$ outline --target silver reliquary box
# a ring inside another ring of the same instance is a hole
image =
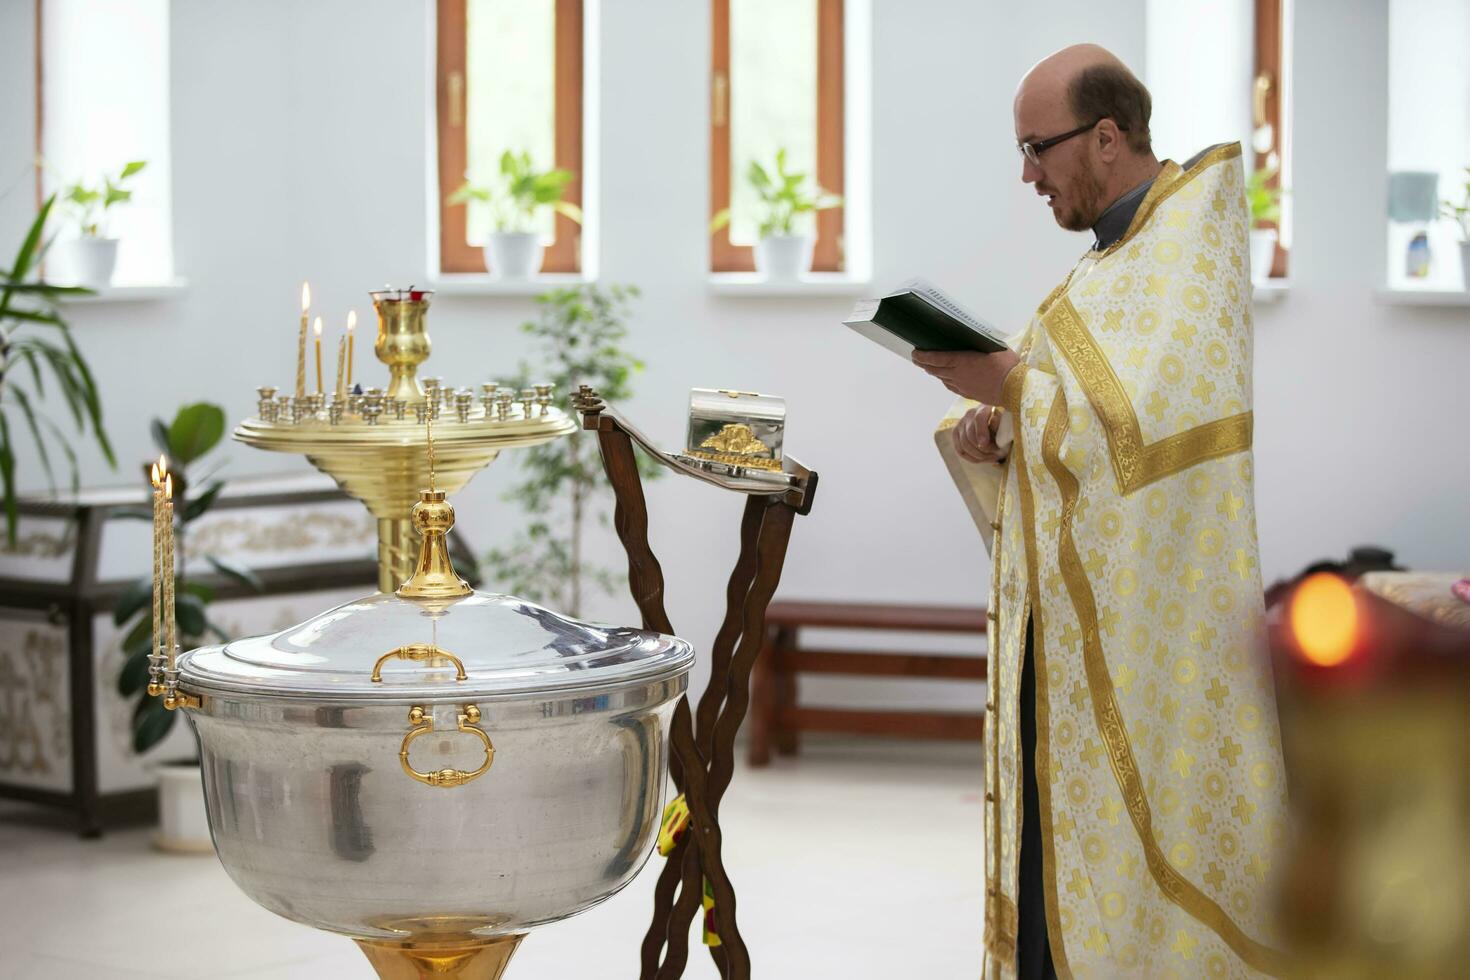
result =
[[[705,468],[734,474],[781,473],[786,410],[785,401],[779,397],[731,390],[695,388],[691,390],[685,457],[690,461]]]

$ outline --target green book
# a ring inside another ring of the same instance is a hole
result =
[[[859,301],[844,323],[858,333],[908,360],[914,350],[994,353],[1008,348],[1002,333],[971,313],[931,283],[915,278],[897,290],[880,298]]]

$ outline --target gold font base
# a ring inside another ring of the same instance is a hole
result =
[[[382,980],[442,980],[447,977],[462,980],[501,980],[508,964],[525,935],[520,934],[510,936],[445,938],[441,941],[385,941],[361,939],[355,940]]]

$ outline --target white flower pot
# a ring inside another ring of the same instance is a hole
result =
[[[1459,243],[1459,249],[1462,272],[1462,288],[1470,292],[1470,241],[1463,241]]]
[[[207,816],[201,768],[197,763],[160,763],[154,768],[159,776],[159,831],[154,843],[158,849],[170,852],[198,854],[213,853],[214,849]]]
[[[815,240],[813,235],[770,235],[761,238],[754,247],[755,264],[757,272],[762,274],[770,281],[793,281],[801,278],[811,269]]]
[[[1270,278],[1278,236],[1277,230],[1273,228],[1256,228],[1249,231],[1249,246],[1252,283],[1262,283]]]
[[[51,250],[48,257],[51,276],[57,282],[93,288],[104,288],[110,284],[116,266],[118,239],[85,236],[73,240],[58,242]]]
[[[539,271],[542,250],[539,234],[534,232],[491,232],[484,248],[486,266],[493,278],[505,280],[526,280]]]

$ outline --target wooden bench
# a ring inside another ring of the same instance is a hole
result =
[[[927,605],[901,605],[810,601],[774,601],[766,613],[766,639],[752,674],[748,759],[751,766],[767,765],[772,748],[782,755],[795,755],[800,732],[809,731],[977,741],[983,737],[984,713],[821,708],[797,704],[798,677],[802,674],[831,674],[875,677],[930,678],[974,682],[987,679],[987,661],[983,652],[973,656],[880,651],[801,648],[799,631],[809,628],[986,635],[987,619],[985,608]]]

